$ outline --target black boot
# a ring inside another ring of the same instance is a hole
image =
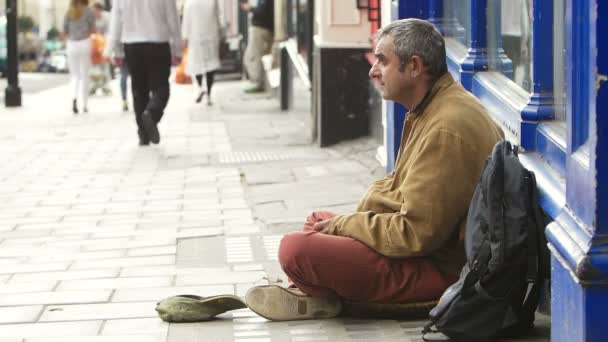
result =
[[[140,146],[146,146],[150,144],[150,140],[144,130],[140,128],[138,131],[139,143]]]
[[[155,144],[158,144],[160,140],[160,137],[156,121],[148,111],[144,111],[141,118],[143,125],[144,131],[149,141]]]
[[[77,105],[77,101],[75,98],[73,101],[73,109],[72,107],[73,114],[77,114],[79,113]]]

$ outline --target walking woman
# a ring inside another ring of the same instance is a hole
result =
[[[225,25],[223,11],[223,1],[215,0],[186,0],[184,7],[182,27],[182,34],[188,48],[188,53],[186,63],[186,73],[192,76],[196,79],[200,90],[195,102],[199,104],[206,93],[207,96],[207,105],[212,105],[211,96],[211,92],[214,81],[215,71],[220,68],[220,57],[219,53],[220,41],[224,33]],[[206,91],[203,89],[202,80],[204,74],[206,81]]]
[[[78,96],[82,95],[83,112],[88,112],[87,105],[89,90],[89,71],[91,63],[91,46],[90,35],[95,32],[95,16],[93,11],[89,6],[89,0],[71,0],[69,8],[65,16],[64,25],[64,33],[68,40],[67,45],[67,53],[69,70],[73,89],[73,96],[72,109],[74,114],[78,114]]]

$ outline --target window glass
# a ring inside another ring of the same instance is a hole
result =
[[[454,36],[463,44],[468,47],[470,44],[471,6],[471,0],[444,0],[444,19],[448,25],[454,28]]]
[[[513,69],[513,75],[512,80],[525,90],[531,93],[532,87],[532,30],[533,26],[532,21],[532,0],[502,0],[499,8],[488,7],[488,27],[495,30],[489,30],[488,42],[489,46],[494,47],[497,45],[502,47],[507,57],[512,61]],[[500,12],[500,18],[497,17]]]
[[[554,51],[553,49],[554,66],[554,70],[553,74],[554,78],[554,94],[555,116],[556,120],[566,121],[566,71],[567,67],[565,62],[566,58],[566,51],[565,10],[565,0],[554,0],[553,41]]]
[[[297,35],[298,47],[299,53],[303,56],[305,60],[308,58],[311,43],[312,39],[312,31],[310,27],[312,19],[308,10],[309,8],[308,0],[297,0],[297,14],[296,12],[297,20]]]
[[[502,58],[507,57],[512,63],[513,69],[512,80],[526,91],[531,92],[532,88],[532,27],[532,0],[503,0],[499,2],[489,2],[487,10],[487,42],[489,51],[495,51],[501,47],[504,54],[497,56]],[[496,70],[501,60],[497,59],[491,59],[490,64],[490,68]]]

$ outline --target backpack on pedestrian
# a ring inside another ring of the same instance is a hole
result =
[[[472,198],[467,217],[465,237],[465,246],[467,261],[461,272],[459,280],[444,292],[438,304],[430,313],[430,322],[423,330],[423,340],[434,342],[429,333],[440,332],[454,341],[491,341],[500,336],[520,336],[532,329],[542,285],[550,277],[549,256],[544,230],[550,220],[539,205],[539,197],[534,174],[522,166],[517,156],[518,149],[506,141],[501,141],[495,145],[491,155],[486,161],[481,178]]]

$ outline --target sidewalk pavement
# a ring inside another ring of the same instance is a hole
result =
[[[161,142],[158,146],[138,147],[133,114],[120,112],[119,96],[91,98],[89,114],[71,115],[69,87],[63,86],[24,97],[24,108],[0,110],[0,204],[0,342],[239,341],[420,341],[421,321],[337,319],[333,320],[270,323],[247,310],[238,311],[211,322],[192,324],[166,324],[156,316],[155,303],[166,296],[189,293],[205,296],[224,293],[243,295],[252,286],[272,282],[287,283],[277,263],[277,246],[283,233],[299,229],[308,212],[319,208],[344,213],[352,211],[369,183],[385,174],[375,159],[375,142],[365,138],[321,150],[311,143],[311,118],[305,107],[287,114],[280,111],[276,100],[264,95],[244,95],[245,82],[231,81],[216,83],[213,106],[195,105],[191,86],[173,86],[171,101],[160,127]],[[547,337],[547,319],[539,333]],[[545,337],[530,340],[549,340]]]

